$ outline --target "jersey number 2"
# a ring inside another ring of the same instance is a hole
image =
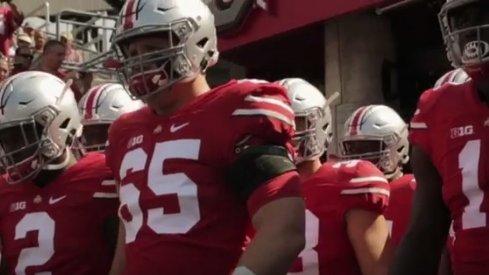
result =
[[[21,250],[15,270],[15,274],[26,274],[26,268],[32,266],[37,266],[45,264],[54,254],[54,245],[55,221],[45,212],[27,213],[18,223],[15,228],[15,240],[23,239],[26,238],[28,232],[37,231],[38,235],[38,246],[35,247],[25,248]],[[48,275],[52,272],[42,272],[43,275]]]
[[[165,206],[158,208],[147,209],[147,226],[157,234],[183,234],[188,232],[200,219],[200,214],[199,203],[197,199],[197,185],[184,173],[180,173],[164,174],[165,161],[171,159],[186,159],[197,160],[199,156],[200,146],[200,140],[194,139],[180,139],[182,140],[167,141],[156,144],[154,150],[149,166],[147,178],[149,189],[157,196],[175,196],[177,200],[179,212],[175,213],[171,213],[165,212]],[[125,234],[126,243],[133,242],[144,223],[142,210],[140,206],[140,199],[141,191],[137,189],[134,183],[129,182],[120,188],[120,195],[121,203],[127,206],[128,211],[133,218],[129,221],[123,219],[126,231]],[[120,177],[122,181],[127,175],[128,171],[135,172],[144,171],[148,157],[147,153],[141,148],[137,148],[127,153],[124,157],[120,169]],[[169,203],[174,203],[173,200],[161,200],[162,204]]]

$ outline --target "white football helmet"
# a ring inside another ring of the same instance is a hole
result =
[[[439,21],[447,52],[448,57],[454,67],[463,67],[472,77],[472,73],[477,73],[484,69],[487,74],[489,66],[489,2],[485,0],[447,0],[443,6],[439,14]]]
[[[446,84],[462,84],[470,80],[470,78],[465,71],[461,68],[457,68],[444,74],[444,75],[437,80],[434,86],[434,89],[437,89],[441,87]]]
[[[60,169],[66,166],[69,161],[69,154],[65,154],[65,158],[61,164],[49,164],[63,155],[81,134],[82,127],[75,97],[68,84],[51,74],[37,71],[29,71],[14,75],[5,81],[0,90],[0,163],[5,168],[7,175],[7,182],[16,183],[35,177],[43,169],[49,170]]]
[[[321,157],[326,150],[332,139],[333,134],[332,129],[332,119],[330,107],[324,95],[315,87],[303,79],[297,78],[288,78],[278,81],[278,84],[286,88],[288,92],[288,97],[296,117],[296,132],[293,138],[294,145],[297,153],[295,159],[296,165],[304,161],[313,160]]]
[[[84,128],[81,139],[81,144],[82,148],[74,148],[81,149],[83,153],[88,152],[95,151],[104,152],[107,139],[108,131],[109,126],[120,116],[125,113],[131,112],[140,109],[144,104],[139,100],[133,100],[129,95],[121,84],[111,83],[97,85],[93,87],[83,96],[78,104]]]
[[[165,90],[177,82],[192,79],[216,63],[218,59],[217,38],[214,17],[209,8],[202,0],[136,0],[127,1],[121,11],[119,20],[116,26],[116,31],[112,41],[115,46],[122,68],[123,82],[127,84],[131,93],[134,97],[143,99],[150,95]],[[129,56],[127,46],[130,41],[137,38],[151,36],[168,39],[168,46],[139,56]]]
[[[398,175],[402,170],[401,166],[409,161],[409,153],[408,130],[407,124],[403,120],[396,111],[387,106],[381,105],[371,105],[358,108],[345,122],[345,132],[344,136],[340,141],[340,146],[342,157],[350,159],[366,159],[376,164],[381,171],[390,179]]]

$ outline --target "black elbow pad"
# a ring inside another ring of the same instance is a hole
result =
[[[233,163],[228,172],[228,180],[240,198],[244,201],[262,184],[275,177],[297,168],[290,158],[287,149],[281,146],[269,145],[252,145],[254,146],[249,146],[238,148],[239,152],[236,161]]]

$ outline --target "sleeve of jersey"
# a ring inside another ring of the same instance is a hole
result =
[[[93,179],[94,183],[93,188],[93,198],[98,199],[118,199],[118,194],[116,186],[116,182],[114,179],[113,174],[110,168],[105,165],[106,161],[105,155],[97,153],[92,153],[94,156],[94,160],[100,157],[100,165],[98,169],[93,171],[97,171],[97,175]]]
[[[121,127],[123,124],[123,119],[124,115],[120,116],[110,127],[108,131],[108,136],[105,153],[106,159],[106,164],[111,170],[114,177],[119,181],[119,176],[117,164],[117,160],[119,157],[117,153],[118,152],[117,148],[121,148],[123,145],[120,137]]]
[[[349,209],[359,208],[375,212],[375,213],[382,214],[387,207],[389,202],[390,190],[388,182],[381,171],[379,171],[377,167],[371,163],[365,161],[358,164],[356,169],[356,173],[348,179],[340,194],[347,200]]]
[[[240,97],[241,101],[237,104],[237,108],[232,111],[233,120],[240,129],[235,140],[237,144],[241,143],[248,145],[267,144],[283,146],[288,149],[291,156],[294,156],[294,150],[291,143],[291,139],[294,133],[294,122],[295,116],[288,99],[285,90],[280,86],[273,84],[260,84],[252,92],[247,93]],[[299,175],[296,171],[289,171],[270,180],[264,183],[254,191],[248,199],[248,209],[251,216],[264,205],[274,200],[286,197],[297,197],[301,196]]]
[[[102,199],[111,199],[118,198],[118,194],[116,186],[116,181],[113,179],[107,179],[102,181],[98,187],[98,188],[93,194],[93,198]]]
[[[424,152],[429,154],[431,153],[430,122],[431,116],[434,115],[430,113],[430,107],[433,95],[433,91],[429,90],[423,93],[419,99],[418,102],[417,108],[412,119],[411,120],[410,124],[409,139],[410,143],[419,146]]]
[[[250,92],[241,93],[238,98],[238,102],[235,106],[232,111],[233,122],[238,129],[237,133],[236,142],[240,142],[239,138],[243,138],[243,143],[248,144],[253,143],[253,139],[258,143],[279,145],[287,147],[292,154],[294,149],[291,143],[291,138],[294,133],[294,122],[295,116],[290,104],[285,90],[280,86],[270,83],[258,85]]]

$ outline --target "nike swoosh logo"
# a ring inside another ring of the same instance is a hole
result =
[[[49,204],[55,204],[62,200],[66,198],[66,195],[56,198],[50,197],[49,202]]]
[[[189,122],[185,122],[187,123],[184,123],[180,125],[176,126],[178,125],[172,124],[170,128],[170,132],[172,133],[176,132],[185,127],[189,124]]]

